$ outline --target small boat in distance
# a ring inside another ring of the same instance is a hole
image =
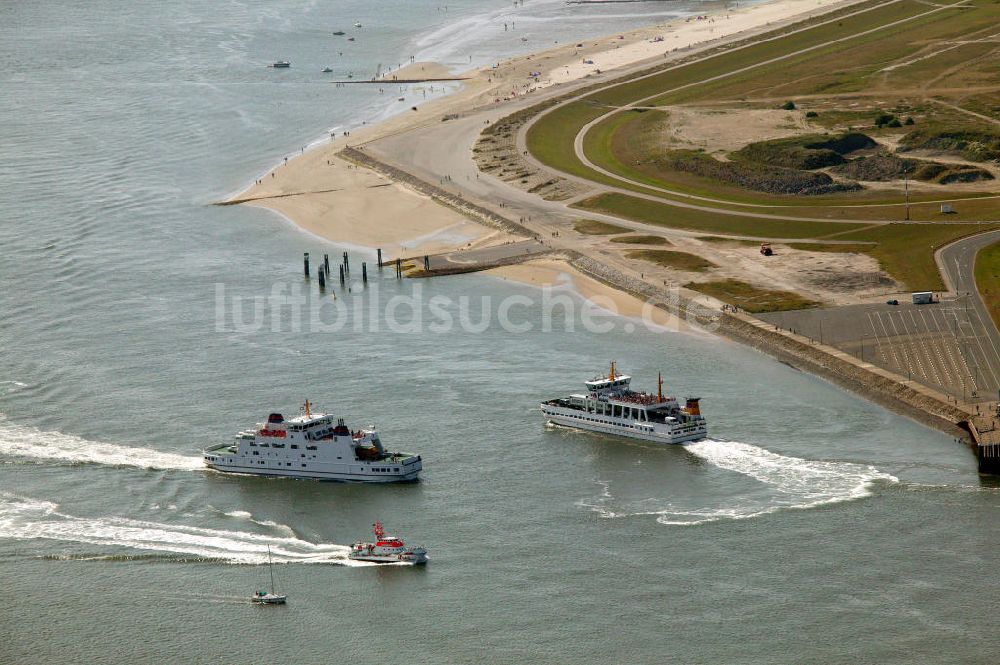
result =
[[[346,34],[344,31],[336,31],[332,33],[335,36],[342,36]]]
[[[631,391],[630,385],[631,377],[617,372],[613,361],[608,375],[585,382],[587,392],[547,401],[540,405],[543,414],[554,424],[662,443],[674,444],[701,439],[707,437],[707,421],[700,415],[699,397],[688,397],[683,408],[675,397],[664,397],[662,390],[662,378],[658,378],[658,394]]]
[[[356,28],[360,28],[362,27],[362,23],[358,22],[355,22],[354,27]]]
[[[378,563],[407,563],[418,565],[427,563],[427,550],[422,547],[408,547],[403,540],[395,536],[386,535],[381,523],[377,521],[373,526],[373,531],[376,538],[375,543],[362,542],[354,543],[348,555],[348,559]]]
[[[268,66],[274,68],[290,68],[291,64],[289,61],[277,61]]]
[[[331,73],[333,72],[332,68],[328,67],[326,67],[321,71],[324,73]]]
[[[251,597],[251,602],[255,604],[285,604],[287,599],[286,595],[276,593],[275,588],[273,572],[273,564],[271,560],[271,555],[269,545],[267,546],[269,571],[270,573],[271,588],[270,592],[258,591]]]

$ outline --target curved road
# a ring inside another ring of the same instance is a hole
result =
[[[955,295],[958,303],[964,303],[964,320],[958,320],[958,336],[970,367],[979,367],[979,377],[1000,376],[1000,332],[993,321],[976,285],[974,275],[975,259],[980,250],[1000,240],[1000,229],[960,239],[936,251],[935,257],[949,292]],[[990,388],[999,388],[986,381],[982,381]]]

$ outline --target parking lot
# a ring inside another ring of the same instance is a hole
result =
[[[969,305],[963,297],[925,305],[916,305],[901,301],[899,305],[880,304],[847,306],[764,314],[759,318],[836,347],[855,356],[963,400],[972,401],[994,401],[1000,389],[1000,350],[992,334],[992,323],[983,321],[977,309]]]

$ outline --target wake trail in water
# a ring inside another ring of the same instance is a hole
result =
[[[69,463],[135,467],[147,469],[164,469],[199,470],[204,468],[201,457],[162,452],[152,449],[97,442],[58,432],[40,430],[35,427],[11,424],[0,413],[0,456],[29,458],[39,460],[52,460]]]
[[[80,518],[60,512],[58,504],[2,493],[0,497],[0,538],[23,540],[43,539],[168,553],[201,559],[236,564],[263,564],[267,562],[267,546],[275,563],[315,563],[349,565],[368,565],[347,559],[348,546],[326,543],[313,543],[293,537],[268,536],[254,533],[159,523],[112,516],[93,518]],[[117,560],[139,558],[119,555],[88,555],[79,557],[89,560]]]
[[[874,485],[879,482],[898,483],[898,479],[870,465],[833,461],[816,461],[781,455],[748,443],[708,439],[684,445],[689,452],[718,468],[748,476],[763,484],[766,497],[736,497],[716,506],[687,507],[668,500],[647,499],[617,506],[609,481],[598,481],[603,490],[594,501],[579,503],[609,518],[638,515],[655,515],[659,523],[667,525],[694,525],[726,519],[747,519],[787,509],[802,509],[863,498],[872,495]]]

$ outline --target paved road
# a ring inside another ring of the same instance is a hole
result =
[[[831,345],[862,359],[968,402],[995,402],[1000,396],[1000,335],[975,285],[974,274],[975,256],[982,248],[1000,241],[1000,229],[959,240],[937,251],[935,257],[948,289],[939,303],[917,306],[905,301],[897,306],[882,304],[859,305],[763,314],[759,318]]]
[[[496,245],[478,249],[462,250],[434,255],[429,257],[429,262],[431,270],[446,270],[460,267],[483,266],[488,266],[508,263],[517,260],[529,260],[545,254],[551,252],[550,248],[535,240],[526,240],[500,245]]]
[[[977,342],[973,346],[973,362],[991,365],[995,362],[1000,362],[1000,335],[976,286],[974,275],[975,258],[980,250],[992,244],[1000,241],[1000,229],[961,239],[942,248],[936,252],[935,257],[948,288],[963,305],[967,321],[966,328],[963,332],[976,338]]]
[[[896,306],[883,303],[761,314],[759,318],[838,348],[854,356],[967,402],[993,401],[1000,387],[1000,356],[988,329],[984,326],[967,300],[946,295],[939,303],[920,305],[903,302]]]

